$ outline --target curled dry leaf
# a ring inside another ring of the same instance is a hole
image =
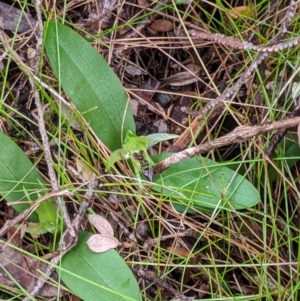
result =
[[[300,124],[299,124],[297,129],[298,141],[298,142],[300,146]]]
[[[113,237],[114,233],[113,229],[111,225],[106,219],[101,216],[97,214],[89,214],[88,217],[88,219],[93,226],[97,229],[99,233],[106,235],[109,235]]]
[[[182,86],[190,84],[195,82],[199,80],[198,79],[194,74],[199,75],[200,71],[200,70],[201,69],[190,72],[188,71],[180,72],[176,74],[165,79],[164,78],[165,83],[166,83],[173,86]]]
[[[170,253],[180,256],[184,257],[188,257],[190,255],[190,251],[185,248],[181,247],[167,247],[167,250],[171,252]]]
[[[103,253],[118,246],[119,246],[119,240],[114,237],[110,235],[100,234],[95,234],[88,239],[87,244],[90,250],[96,253]]]
[[[126,73],[127,73],[132,76],[135,76],[144,75],[148,73],[144,70],[143,69],[131,64],[128,64],[125,68]]]
[[[167,32],[173,29],[173,23],[171,21],[162,19],[157,19],[151,23],[150,28],[159,32]]]

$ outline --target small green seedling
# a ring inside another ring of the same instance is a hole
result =
[[[134,173],[136,178],[140,180],[140,173],[142,173],[148,180],[152,182],[153,178],[153,169],[154,163],[151,159],[147,151],[150,147],[160,142],[172,139],[178,138],[178,135],[170,134],[153,134],[146,136],[137,136],[130,131],[128,131],[126,135],[124,143],[121,148],[114,151],[111,155],[108,162],[111,167],[117,162],[121,160],[131,160],[133,168]]]

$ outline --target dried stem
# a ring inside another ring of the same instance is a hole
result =
[[[48,172],[53,192],[59,192],[59,186],[53,166],[51,152],[48,138],[45,126],[44,118],[44,114],[40,98],[39,92],[36,88],[33,80],[29,78],[31,87],[34,92],[34,96],[35,102],[37,108],[38,116],[38,121],[39,129],[41,136],[45,154],[45,160],[48,168]],[[60,195],[55,198],[59,211],[63,211],[63,217],[66,224],[67,228],[62,238],[62,244],[61,242],[62,252],[58,256],[52,259],[53,264],[57,264],[65,252],[70,249],[70,247],[76,243],[76,234],[71,223],[69,215],[66,207]],[[38,75],[39,70],[39,66],[41,51],[43,36],[43,24],[41,10],[41,0],[35,0],[35,8],[37,13],[38,25],[36,32],[37,36],[36,53],[36,61],[34,73]],[[33,297],[37,295],[43,286],[54,270],[54,265],[49,265],[44,272],[43,276],[40,277],[34,286],[30,293],[30,297],[26,297],[22,300],[29,301]],[[67,244],[65,238],[66,234],[72,238],[72,243]]]
[[[217,139],[185,150],[175,154],[167,158],[155,166],[154,171],[155,174],[158,174],[172,165],[187,158],[191,158],[195,156],[223,146],[236,143],[240,143],[248,140],[258,135],[261,135],[271,131],[287,129],[296,126],[300,124],[300,117],[296,117],[294,118],[286,119],[278,121],[268,124],[253,126],[240,126],[236,128],[230,133]]]
[[[166,290],[170,292],[175,296],[179,298],[180,300],[185,301],[191,301],[195,298],[185,296],[184,294],[176,290],[170,285],[165,280],[158,277],[151,271],[141,268],[140,269],[132,268],[132,269],[136,274],[138,276],[152,283],[153,283],[159,287]]]
[[[194,37],[212,41],[216,42],[223,45],[228,46],[234,49],[245,50],[252,50],[262,52],[266,52],[270,53],[275,52],[291,47],[298,45],[300,42],[300,36],[298,36],[290,40],[272,45],[267,46],[263,45],[256,45],[250,42],[243,42],[233,37],[228,37],[222,34],[218,34],[198,32],[198,34],[195,30],[191,30],[189,33],[191,37]],[[283,33],[283,28],[282,31]]]

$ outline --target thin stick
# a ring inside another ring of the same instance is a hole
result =
[[[53,197],[62,196],[70,196],[74,194],[66,190],[65,191],[53,192],[47,194],[32,202],[31,206],[27,209],[12,219],[8,219],[2,227],[1,226],[0,233],[0,237],[6,235],[8,231],[18,224],[19,224],[27,220],[28,217],[34,212],[41,202],[45,200]],[[8,205],[13,205],[11,201]]]
[[[39,93],[35,86],[34,82],[30,77],[29,79],[34,95],[35,103],[37,108],[38,116],[38,121],[39,129],[41,136],[45,154],[45,159],[48,169],[48,173],[50,180],[53,192],[59,192],[59,185],[56,176],[55,171],[52,164],[52,159],[51,152],[45,126],[44,115]],[[61,244],[61,251],[59,255],[53,258],[51,262],[55,264],[59,262],[61,258],[72,246],[76,244],[76,234],[71,222],[67,209],[61,197],[58,195],[55,199],[59,211],[63,212],[63,217],[67,227],[67,229],[62,237]],[[37,52],[35,68],[34,73],[37,75],[39,71],[39,63],[40,59],[42,42],[43,38],[43,25],[41,9],[41,0],[35,0],[35,7],[37,14],[38,23],[38,27],[36,32],[37,36],[36,52]],[[32,297],[36,296],[44,285],[47,279],[51,275],[54,270],[54,265],[48,265],[45,272],[38,280],[34,286],[30,293],[30,297],[25,297],[22,301],[30,301]],[[67,235],[71,237],[69,239],[65,239]]]
[[[31,301],[33,297],[37,295],[40,291],[44,285],[47,280],[51,275],[61,259],[68,251],[76,245],[78,239],[77,235],[75,237],[71,236],[68,229],[63,233],[62,238],[63,244],[64,246],[59,254],[51,259],[51,264],[49,264],[34,286],[30,293],[30,298],[28,297],[24,298],[23,301]],[[82,203],[75,218],[72,223],[72,224],[77,234],[78,232],[81,224],[89,204],[85,199],[89,200],[93,198],[94,191],[97,186],[97,180],[95,175],[94,175],[89,183],[87,193],[86,191],[85,197]]]
[[[59,186],[53,166],[52,161],[53,163],[48,137],[46,131],[44,117],[44,113],[40,99],[39,91],[35,87],[34,82],[29,78],[31,84],[34,91],[34,96],[38,114],[38,123],[44,149],[45,153],[45,158],[48,169],[48,172],[53,192],[54,191],[59,191]],[[37,43],[36,47],[37,53],[37,60],[40,60],[42,42],[43,38],[43,24],[41,10],[41,0],[35,0],[38,23],[37,36]],[[70,218],[67,209],[59,195],[56,199],[56,203],[58,207],[62,210],[64,220],[69,231],[71,236],[75,236],[75,232],[71,224]],[[39,70],[39,64],[36,64],[35,74],[38,74]]]
[[[300,124],[300,117],[296,117],[294,118],[286,119],[278,121],[268,124],[252,126],[240,126],[236,128],[230,133],[217,139],[185,150],[175,154],[165,159],[155,166],[154,170],[154,174],[158,174],[172,165],[181,161],[188,158],[191,158],[199,154],[205,153],[211,150],[227,145],[236,143],[240,143],[248,140],[258,135],[261,135],[271,131],[277,130],[281,130],[297,126]]]
[[[138,276],[152,283],[153,283],[159,287],[166,290],[170,292],[176,297],[183,301],[191,301],[195,299],[192,297],[188,297],[186,296],[182,293],[173,288],[172,286],[167,283],[165,279],[162,279],[158,277],[151,271],[141,268],[140,269],[132,268],[133,272],[135,272],[137,276]]]

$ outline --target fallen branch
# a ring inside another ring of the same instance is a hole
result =
[[[267,124],[252,126],[240,126],[236,128],[230,133],[226,135],[209,142],[190,148],[175,154],[165,159],[155,166],[154,170],[154,174],[159,174],[166,169],[172,165],[185,159],[195,157],[195,156],[212,150],[223,146],[235,143],[240,143],[248,140],[258,135],[262,135],[271,131],[287,129],[293,127],[300,125],[300,117],[291,118],[282,120]]]

